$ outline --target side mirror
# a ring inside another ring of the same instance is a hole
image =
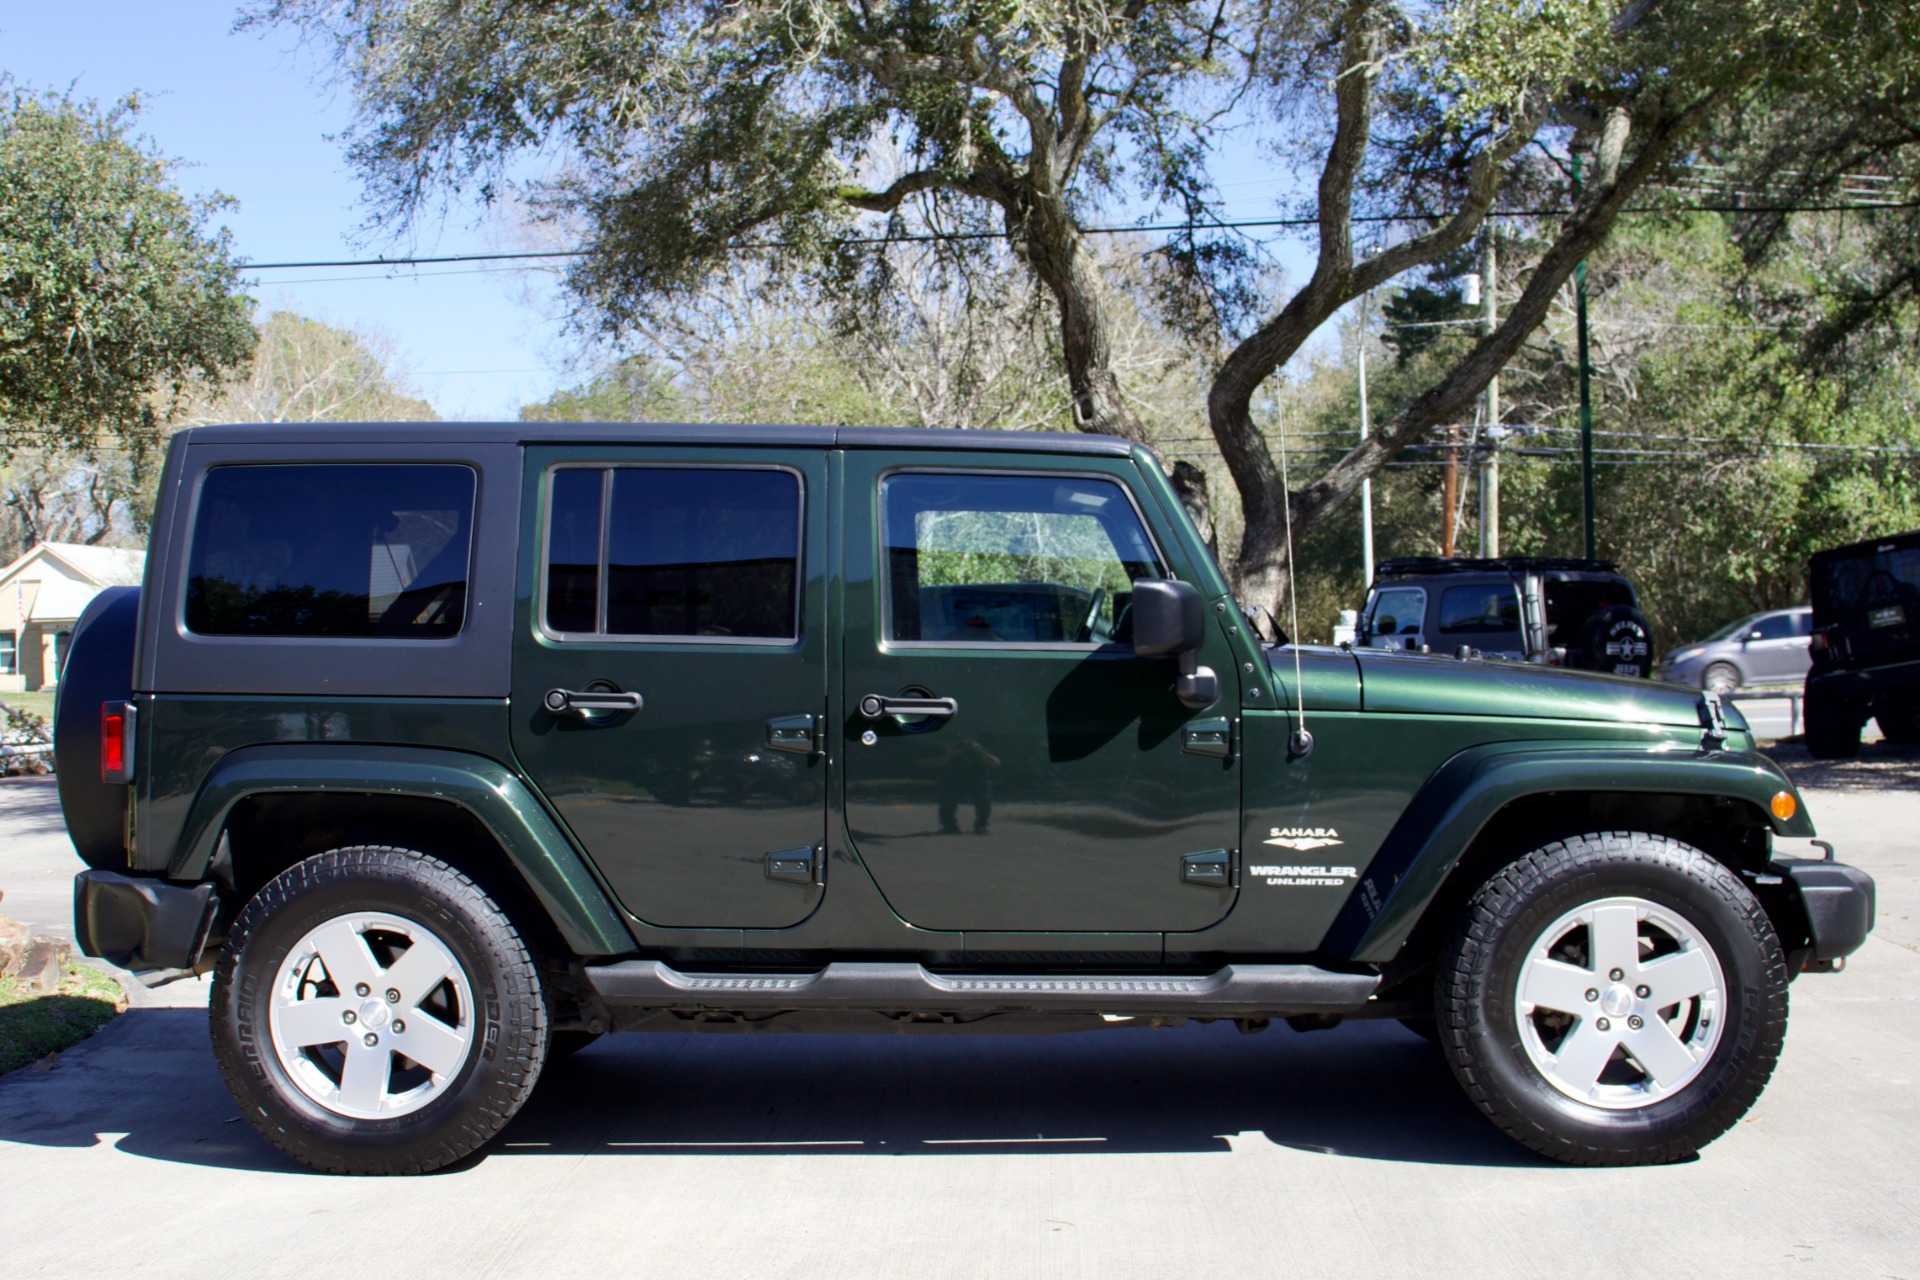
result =
[[[1198,651],[1204,640],[1205,613],[1204,602],[1192,586],[1184,582],[1155,579],[1140,579],[1133,582],[1133,646],[1136,654],[1143,657],[1176,657]]]
[[[1756,641],[1766,639],[1762,632],[1756,629],[1748,634],[1745,638],[1745,641]]]
[[[1205,603],[1191,585],[1173,580],[1141,579],[1133,582],[1133,647],[1138,657],[1175,657],[1180,667],[1174,690],[1176,698],[1189,709],[1203,709],[1219,699],[1219,679],[1211,669],[1197,665],[1197,655],[1205,640]]]

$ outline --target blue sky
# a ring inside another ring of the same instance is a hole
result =
[[[318,82],[318,57],[300,50],[291,31],[232,34],[235,4],[224,0],[0,0],[0,68],[34,88],[67,90],[106,102],[138,89],[145,101],[141,128],[163,152],[184,162],[176,178],[187,191],[220,191],[239,201],[224,217],[239,256],[256,263],[414,254],[493,252],[520,247],[503,227],[475,224],[474,209],[455,209],[445,221],[422,226],[405,240],[361,237],[360,188],[333,140],[351,117],[347,96]],[[521,270],[429,265],[418,269],[330,269],[261,272],[252,291],[264,309],[287,308],[338,325],[360,328],[388,337],[412,386],[446,418],[512,418],[520,405],[575,379],[565,364],[570,351],[548,276]],[[1286,179],[1249,158],[1220,172],[1230,217],[1269,217]],[[1305,255],[1291,245],[1281,256],[1296,276],[1305,270]]]
[[[442,226],[428,226],[405,242],[358,243],[360,188],[329,135],[343,131],[350,113],[347,99],[316,84],[317,59],[299,52],[291,32],[231,34],[235,6],[216,0],[0,0],[0,68],[37,88],[66,89],[105,102],[139,89],[145,100],[141,128],[164,153],[184,161],[176,179],[187,191],[222,191],[240,203],[225,215],[238,254],[253,262],[354,258],[414,251],[428,255],[508,249],[499,231],[472,227],[472,210],[458,211]],[[390,338],[413,385],[444,417],[511,418],[521,403],[546,396],[561,378],[566,347],[550,306],[529,305],[525,292],[543,288],[531,273],[424,267],[415,272],[333,269],[261,272],[253,292],[265,309],[290,308],[334,324],[366,328]]]

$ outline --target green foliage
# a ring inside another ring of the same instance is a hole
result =
[[[336,421],[430,421],[439,417],[428,402],[413,395],[396,363],[390,342],[376,334],[336,326],[288,311],[275,311],[261,324],[253,356],[245,376],[199,389],[182,417],[188,423]]]
[[[1743,266],[1736,219],[1695,215],[1631,221],[1592,263],[1598,548],[1637,582],[1661,647],[1693,639],[1745,613],[1806,601],[1806,559],[1819,548],[1920,526],[1920,455],[1911,423],[1920,399],[1920,372],[1909,359],[1815,374],[1798,359],[1799,315],[1819,313],[1834,300],[1833,282],[1855,273],[1874,242],[1870,233],[1811,215],[1759,272]],[[1516,441],[1503,453],[1501,543],[1506,554],[1581,555],[1581,498],[1571,312],[1556,315],[1503,376],[1508,422],[1541,422],[1548,432]],[[1375,537],[1379,557],[1439,553],[1441,524],[1439,454],[1417,449],[1374,479]],[[1325,639],[1338,609],[1358,607],[1362,596],[1357,512],[1351,504],[1306,537],[1300,549],[1302,631]],[[1352,431],[1357,413],[1353,367],[1346,359],[1325,365],[1296,391],[1297,449],[1311,449],[1320,430]],[[1403,362],[1370,362],[1370,395],[1377,415],[1391,413],[1470,337],[1450,332],[1415,345]],[[1477,486],[1469,486],[1460,537],[1466,555],[1477,532]],[[1384,308],[1390,317],[1438,305],[1443,294],[1426,303]]]
[[[34,95],[0,78],[0,448],[36,445],[85,449],[105,439],[149,443],[195,379],[218,379],[245,365],[255,340],[225,230],[208,231],[209,218],[226,203],[221,197],[189,198],[172,186],[172,165],[131,133],[139,108],[132,98],[108,109],[57,95]]]

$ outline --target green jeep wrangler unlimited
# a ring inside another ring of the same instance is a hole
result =
[[[242,1110],[270,1143],[318,1169],[355,1173],[425,1172],[474,1152],[512,1119],[548,1060],[609,1031],[773,1028],[1015,1032],[1231,1019],[1246,1029],[1394,1017],[1438,1042],[1464,1088],[1495,1123],[1538,1152],[1588,1165],[1674,1161],[1721,1134],[1755,1101],[1777,1060],[1795,974],[1837,968],[1872,927],[1872,881],[1833,860],[1773,860],[1772,838],[1815,833],[1792,783],[1759,754],[1738,715],[1691,691],[1541,667],[1402,653],[1266,646],[1255,636],[1150,454],[1108,437],[877,429],[378,424],[194,429],[173,438],[144,586],[104,594],[78,627],[56,713],[60,796],[77,849],[76,930],[85,951],[155,978],[211,970],[215,1057]]]

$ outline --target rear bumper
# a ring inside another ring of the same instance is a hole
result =
[[[1794,890],[1805,916],[1807,936],[1804,947],[1792,951],[1801,963],[1790,966],[1796,971],[1832,971],[1843,959],[1861,947],[1874,926],[1876,895],[1873,879],[1861,869],[1829,861],[1786,861],[1772,863],[1768,871],[1781,876]]]
[[[1809,674],[1806,684],[1808,696],[1866,704],[1879,697],[1920,693],[1920,660],[1868,666],[1816,669]]]
[[[88,870],[75,876],[75,937],[83,953],[129,970],[190,970],[197,964],[205,948],[218,903],[213,884],[184,885],[108,871]]]

